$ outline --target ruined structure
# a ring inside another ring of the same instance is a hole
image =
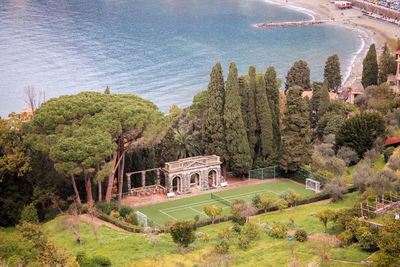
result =
[[[172,162],[166,162],[164,168],[157,168],[127,173],[126,172],[128,189],[133,195],[145,195],[158,193],[175,192],[179,194],[186,193],[190,193],[193,188],[201,191],[219,187],[224,180],[221,174],[221,163],[219,156],[212,155],[210,156],[200,156],[187,158]],[[131,188],[131,175],[141,173],[141,187],[137,188]],[[146,185],[146,172],[150,172],[152,171],[156,171],[156,185]],[[160,185],[160,175],[163,171],[165,178],[165,187]]]
[[[166,179],[166,184],[165,186],[168,192],[176,191],[178,193],[186,193],[190,192],[192,187],[194,187],[200,190],[207,190],[212,188],[219,187],[224,178],[221,176],[221,163],[219,156],[211,155],[213,156],[200,156],[182,159],[172,162],[165,163],[165,168],[163,169]],[[174,183],[176,184],[174,189]]]

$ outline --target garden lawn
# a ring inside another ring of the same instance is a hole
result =
[[[60,248],[66,247],[74,256],[78,251],[83,250],[89,255],[103,255],[110,258],[114,266],[187,266],[212,264],[217,266],[224,265],[229,257],[229,266],[287,266],[292,258],[288,240],[272,238],[265,233],[266,226],[262,226],[261,237],[252,243],[249,249],[245,251],[237,247],[237,239],[229,250],[229,256],[215,255],[215,247],[218,232],[232,226],[232,222],[229,222],[198,228],[196,232],[208,233],[211,237],[211,241],[207,243],[199,239],[189,246],[184,254],[178,253],[177,245],[173,243],[169,234],[163,234],[159,236],[119,232],[104,226],[97,227],[98,239],[97,243],[90,224],[82,222],[80,231],[83,244],[79,245],[75,240],[74,235],[68,229],[64,222],[67,216],[60,216],[45,224],[44,229],[52,235]],[[319,210],[327,208],[337,209],[353,206],[358,197],[358,193],[346,194],[345,200],[334,203],[319,202],[289,209],[281,212],[274,212],[263,215],[252,217],[251,221],[270,224],[277,222],[289,224],[290,218],[294,218],[295,222],[293,229],[301,228],[312,234],[323,232],[323,225],[312,214]],[[348,248],[333,248],[330,252],[330,257],[334,259],[358,262],[368,257],[370,254],[360,250],[356,244]],[[310,240],[304,243],[292,241],[294,245],[294,255],[302,264],[319,261],[319,257],[313,248],[313,244]],[[339,233],[339,229],[334,229],[329,222],[327,231],[331,234]],[[330,266],[354,266],[351,264],[335,263]],[[149,239],[156,240],[153,246]]]
[[[211,194],[203,194],[197,196],[176,200],[140,207],[135,209],[147,215],[157,225],[163,225],[168,221],[180,219],[183,220],[191,220],[196,214],[202,219],[208,218],[203,211],[203,207],[213,205],[219,206],[224,209],[223,214],[228,214],[230,210],[230,203],[225,204],[215,199],[211,198]],[[232,189],[216,192],[214,194],[223,198],[231,203],[236,200],[243,199],[250,201],[257,194],[261,194],[265,193],[273,195],[277,198],[283,193],[288,191],[292,191],[302,196],[306,196],[314,194],[315,192],[311,190],[306,190],[304,185],[296,183],[290,180],[284,179],[260,184]]]

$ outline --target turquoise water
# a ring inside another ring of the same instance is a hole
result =
[[[289,28],[257,29],[250,26],[258,22],[303,20],[310,19],[307,15],[265,3],[259,0],[69,0],[0,0],[0,115],[4,118],[10,111],[19,111],[25,106],[23,88],[31,84],[37,89],[46,91],[46,99],[64,94],[71,94],[86,90],[103,91],[108,84],[113,93],[132,93],[151,100],[166,112],[172,103],[183,107],[189,105],[194,94],[206,88],[212,66],[218,61],[222,63],[226,77],[229,61],[236,61],[240,74],[247,73],[248,65],[255,65],[260,73],[270,65],[274,65],[279,77],[283,78],[295,60],[304,59],[310,64],[312,80],[321,80],[325,59],[336,52],[341,59],[343,72],[348,69],[352,56],[360,48],[361,40],[352,32],[338,27],[323,25]]]

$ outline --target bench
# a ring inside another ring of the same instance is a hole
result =
[[[175,197],[175,193],[173,192],[169,193],[167,193],[167,197],[170,198]]]
[[[222,182],[221,185],[221,187],[225,187],[229,185],[228,184],[227,182]]]

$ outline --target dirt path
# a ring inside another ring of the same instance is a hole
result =
[[[92,217],[88,214],[83,214],[79,216],[81,220],[86,222],[90,224],[93,223],[95,226],[104,225],[108,227],[118,231],[123,232],[129,233],[129,232],[108,222],[102,220],[94,216],[93,215],[93,220]]]

